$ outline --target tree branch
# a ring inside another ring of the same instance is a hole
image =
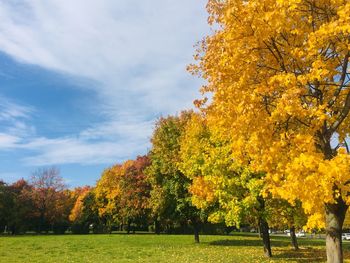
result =
[[[345,80],[346,80],[348,64],[349,60],[350,52],[348,52],[345,57],[343,62],[342,69],[341,77],[339,81],[339,87],[334,93],[333,97],[328,103],[328,107],[331,107],[335,102],[344,86]]]

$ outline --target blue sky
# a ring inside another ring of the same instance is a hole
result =
[[[150,147],[149,141],[155,120],[162,115],[172,114],[192,106],[192,101],[199,96],[201,81],[186,72],[186,66],[193,61],[194,44],[210,32],[206,22],[205,0],[94,0],[0,0],[0,109],[0,178],[10,183],[22,177],[27,178],[39,167],[58,166],[69,186],[93,185],[100,175],[103,169],[113,164],[146,153]]]

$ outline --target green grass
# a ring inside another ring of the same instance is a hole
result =
[[[301,250],[296,252],[291,249],[289,238],[285,237],[272,237],[273,259],[269,260],[264,257],[260,239],[255,235],[244,235],[236,234],[232,236],[201,236],[201,244],[195,244],[191,235],[153,235],[149,234],[137,235],[111,234],[113,235],[90,235],[34,236],[0,237],[0,262],[70,262],[119,262],[164,262],[168,263],[205,262],[322,262],[326,260],[325,256],[324,241],[315,239],[299,239]],[[345,257],[349,259],[345,262],[350,262],[350,243],[345,243]]]

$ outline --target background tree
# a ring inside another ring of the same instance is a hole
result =
[[[86,197],[91,191],[91,187],[87,186],[83,187],[78,187],[76,188],[71,192],[72,198],[73,199],[75,200],[74,205],[69,216],[70,221],[74,222],[75,221],[79,220],[82,216],[82,214],[84,207],[84,200]]]
[[[119,212],[122,217],[127,224],[127,230],[129,234],[130,230],[130,226],[132,223],[141,226],[147,225],[148,218],[149,212],[149,208],[150,186],[146,179],[145,170],[150,164],[150,159],[146,156],[138,156],[136,160],[128,161],[123,164],[124,170],[124,175],[121,177],[120,184],[121,193],[120,198],[120,208]]]
[[[8,210],[11,215],[8,222],[8,230],[10,230],[12,234],[24,233],[28,230],[34,229],[35,221],[35,215],[33,211],[35,210],[35,206],[30,194],[32,190],[32,186],[28,182],[23,179],[20,179],[14,183],[9,186],[9,193],[12,199],[12,205]]]
[[[349,123],[350,97],[349,80],[350,2],[341,0],[325,1],[290,0],[286,1],[271,0],[261,1],[226,1],[208,0],[209,21],[217,29],[214,34],[203,41],[197,56],[199,63],[191,69],[205,78],[208,84],[202,90],[213,94],[210,109],[219,129],[232,141],[233,158],[248,164],[257,171],[267,171],[267,187],[272,194],[290,201],[300,200],[305,210],[309,215],[308,227],[326,227],[327,262],[343,262],[341,234],[344,218],[349,202],[350,159],[346,139],[349,133]]]
[[[270,226],[275,228],[282,229],[289,229],[290,232],[291,242],[295,250],[298,250],[299,248],[296,235],[296,230],[300,230],[306,225],[307,221],[307,217],[302,208],[300,201],[296,201],[294,205],[290,204],[285,200],[272,198],[267,200],[268,220]]]
[[[12,214],[12,210],[14,203],[14,197],[10,190],[9,186],[4,182],[0,180],[0,232],[6,231],[11,220]]]
[[[145,175],[144,171],[149,164],[149,158],[146,156],[140,156],[135,160],[129,160],[120,165],[116,165],[109,169],[105,170],[94,191],[96,195],[97,204],[99,211],[99,215],[111,224],[119,223],[126,224],[128,233],[130,232],[131,223],[143,224],[147,221],[148,213],[148,203],[150,187]]]
[[[69,216],[69,219],[72,224],[71,227],[73,233],[78,234],[88,234],[90,230],[90,227],[92,224],[94,233],[101,233],[105,232],[106,230],[99,217],[98,210],[96,203],[95,194],[93,188],[88,186],[83,187],[79,187],[75,189],[72,193],[72,197],[75,201],[74,205]],[[108,228],[107,231],[111,233],[111,228]]]
[[[232,159],[232,150],[229,141],[224,141],[215,133],[211,132],[211,127],[207,122],[204,115],[197,114],[193,114],[187,124],[181,140],[180,156],[182,160],[179,165],[180,169],[186,176],[192,180],[192,184],[190,188],[193,203],[199,208],[206,210],[209,214],[209,221],[214,222],[225,222],[227,226],[235,226],[239,227],[242,223],[249,223],[258,226],[261,231],[263,239],[264,250],[267,256],[271,257],[271,250],[267,217],[266,203],[262,193],[264,173],[253,173],[247,168],[241,166]]]
[[[63,180],[59,173],[58,169],[54,167],[49,168],[45,168],[39,169],[33,173],[30,183],[31,183],[32,187],[30,191],[30,196],[33,201],[36,211],[36,215],[38,219],[38,224],[37,229],[39,233],[43,231],[49,231],[53,226],[57,219],[62,213],[64,208],[61,203],[67,196],[63,191],[65,187]]]
[[[168,220],[185,225],[189,221],[194,228],[195,242],[199,242],[199,233],[201,222],[201,214],[199,209],[192,205],[191,196],[189,192],[189,188],[191,184],[191,179],[187,177],[179,170],[178,165],[181,159],[179,154],[180,150],[180,139],[186,124],[190,118],[192,112],[183,112],[178,116],[169,116],[166,118],[160,118],[156,124],[154,132],[151,140],[152,144],[152,148],[150,152],[151,164],[147,171],[147,173],[152,185],[151,197],[154,217],[163,221]]]
[[[117,164],[110,168],[104,170],[101,177],[98,181],[94,190],[98,212],[99,216],[106,226],[111,231],[113,225],[122,223],[122,219],[119,214],[120,206],[120,194],[121,196],[120,186],[119,182],[124,173],[122,165]]]

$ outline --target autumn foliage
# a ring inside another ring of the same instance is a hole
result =
[[[212,122],[223,140],[230,139],[233,159],[255,171],[266,173],[265,186],[266,191],[274,195],[285,199],[292,203],[299,199],[309,216],[308,227],[327,227],[327,254],[329,262],[342,262],[341,243],[341,229],[349,201],[350,159],[346,140],[349,132],[349,120],[348,115],[350,108],[349,75],[350,7],[349,1],[309,1],[297,0],[281,1],[277,0],[255,1],[222,1],[210,0],[208,4],[209,22],[217,28],[214,34],[203,40],[197,53],[198,64],[191,68],[192,72],[200,74],[207,82],[202,91],[212,93],[212,100],[204,108],[208,115],[208,122]]]

